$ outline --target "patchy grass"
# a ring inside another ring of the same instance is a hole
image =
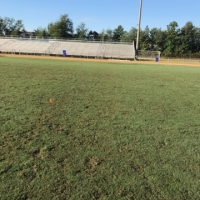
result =
[[[65,61],[9,58],[0,57],[0,64],[0,158],[0,199],[112,199],[200,199],[200,193],[200,78],[200,68],[151,65],[104,63],[71,62]],[[53,102],[49,103],[50,98]]]

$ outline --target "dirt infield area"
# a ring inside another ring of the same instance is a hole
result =
[[[190,60],[170,59],[171,60],[166,59],[162,59],[158,62],[146,60],[145,61],[143,60],[136,61],[132,60],[127,60],[109,59],[101,59],[83,58],[65,57],[53,56],[49,56],[25,55],[7,54],[0,54],[0,57],[8,57],[25,58],[29,58],[44,59],[61,60],[72,61],[91,62],[103,62],[107,63],[110,62],[115,63],[119,63],[136,64],[153,64],[153,65],[157,64],[162,65],[170,65],[185,66],[189,66],[200,67],[200,60]]]

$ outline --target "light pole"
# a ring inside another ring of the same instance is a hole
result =
[[[136,60],[138,56],[139,41],[140,29],[141,20],[142,6],[142,0],[140,0],[139,14],[138,19],[138,27],[137,34],[136,49]]]

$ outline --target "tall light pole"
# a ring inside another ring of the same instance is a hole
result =
[[[136,59],[138,56],[139,42],[140,28],[141,20],[142,6],[142,0],[140,0],[139,14],[138,19],[138,27],[137,34],[136,49]]]

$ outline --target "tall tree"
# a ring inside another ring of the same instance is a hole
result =
[[[12,30],[11,35],[14,36],[18,36],[21,34],[19,33],[25,32],[24,26],[22,20],[17,20],[14,24],[11,30]]]
[[[150,50],[151,46],[150,37],[150,30],[148,26],[147,25],[143,31],[141,31],[140,36],[140,48],[144,50]]]
[[[100,36],[99,38],[99,33],[95,31],[90,30],[87,37],[88,37],[88,40],[99,40]]]
[[[3,21],[3,31],[4,35],[9,36],[10,36],[13,30],[14,22],[15,20],[13,18],[5,17]]]
[[[108,41],[112,41],[113,39],[113,29],[112,31],[109,27],[105,32],[106,36],[106,40]]]
[[[100,40],[103,41],[105,40],[106,32],[104,29],[100,32],[99,37],[100,35]]]
[[[86,38],[87,38],[88,29],[86,27],[85,23],[81,23],[76,29],[76,36],[77,38],[82,40]]]
[[[173,57],[177,55],[178,51],[178,47],[179,37],[180,29],[178,27],[178,23],[174,21],[172,22],[168,25],[167,24],[166,39],[164,54],[167,56]]]
[[[25,31],[24,26],[22,20],[18,20],[16,21],[15,19],[7,17],[3,18],[0,18],[0,35],[11,36],[11,35],[14,36],[19,36],[20,34],[21,33]]]
[[[195,52],[200,52],[200,28],[197,28],[197,27],[195,28]],[[200,53],[199,53],[200,54]],[[199,55],[200,56],[200,55]]]
[[[120,25],[115,29],[114,28],[113,35],[113,39],[116,41],[120,41],[122,36],[123,36],[124,32],[124,28]]]
[[[132,41],[136,42],[137,30],[137,29],[133,27],[129,30],[131,31],[126,32],[128,31],[124,31],[123,35],[121,37],[121,41],[124,42],[134,42]]]
[[[46,28],[39,27],[35,30],[34,31],[34,36],[35,36],[40,38],[49,36],[49,34],[47,30],[46,29]]]
[[[132,27],[129,32],[129,40],[132,41],[136,41],[137,33],[137,29],[134,27]]]
[[[181,41],[179,47],[181,51],[181,54],[185,54],[189,52],[190,53],[194,53],[195,51],[195,39],[196,41],[195,35],[196,29],[192,22],[187,22],[184,27],[181,28],[180,37],[181,35],[180,39]]]
[[[71,38],[73,33],[73,23],[71,19],[69,18],[67,14],[63,15],[61,15],[59,20],[53,23],[53,22],[48,25],[48,31],[51,37],[62,38]]]
[[[0,17],[0,36],[3,36],[4,34],[4,22],[3,18]]]
[[[130,41],[129,38],[129,33],[126,31],[124,31],[124,32],[120,39],[121,42],[129,42]]]
[[[113,39],[113,29],[112,31],[109,27],[108,29],[104,30],[104,28],[100,34],[100,38],[103,38],[100,40],[108,41],[112,41]]]
[[[163,51],[165,46],[166,40],[166,31],[162,31],[159,27],[159,30],[158,28],[154,28],[150,30],[150,38],[151,46],[151,50],[159,51]]]

